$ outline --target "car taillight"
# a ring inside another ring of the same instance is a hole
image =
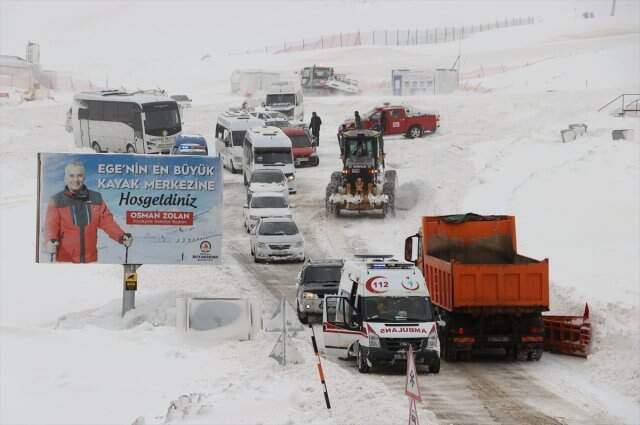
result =
[[[530,327],[529,329],[529,333],[534,334],[540,334],[544,333],[544,328],[542,327]]]
[[[461,327],[457,329],[458,336],[459,335],[464,335],[464,328]]]

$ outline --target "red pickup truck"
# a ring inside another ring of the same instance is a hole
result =
[[[438,113],[430,113],[419,111],[410,106],[404,105],[397,105],[383,104],[385,105],[375,107],[371,110],[361,115],[362,129],[370,129],[379,130],[383,121],[384,121],[383,135],[396,135],[401,134],[408,138],[414,138],[421,137],[425,134],[435,132],[439,126],[440,117]],[[356,128],[354,118],[346,119],[340,127],[338,133],[338,138],[344,131]]]

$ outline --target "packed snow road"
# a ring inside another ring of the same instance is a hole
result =
[[[431,410],[442,423],[465,424],[547,424],[618,423],[588,397],[560,394],[536,379],[537,372],[552,355],[546,354],[541,362],[507,362],[501,354],[492,353],[486,357],[463,363],[444,363],[439,374],[421,374],[420,379],[423,401],[418,404],[419,415],[426,416]],[[327,135],[320,147],[321,167],[296,169],[297,194],[290,197],[295,219],[305,238],[306,256],[313,258],[348,258],[356,252],[371,252],[367,239],[375,235],[375,229],[391,227],[389,222],[406,217],[407,211],[400,211],[397,218],[382,219],[374,216],[350,216],[338,218],[326,215],[324,204],[324,190],[330,173],[338,168],[338,149],[332,135]],[[263,285],[277,299],[284,297],[292,308],[296,307],[295,280],[301,265],[288,263],[255,264],[249,250],[249,238],[242,224],[241,213],[246,197],[241,175],[232,175],[225,170],[225,253],[230,255],[252,275],[256,283]],[[389,388],[390,393],[403,394],[405,386],[404,368],[384,368],[373,373]],[[388,243],[386,251],[376,253],[396,253],[405,235],[396,234]],[[331,358],[335,362],[351,372],[355,381],[360,375],[353,362]],[[422,196],[414,185],[404,186],[402,197],[411,199]],[[424,143],[423,150],[440,152],[443,148],[430,144],[427,138],[413,143]],[[389,141],[390,149],[398,149],[403,140],[398,139]],[[316,324],[315,332],[321,342],[322,327]],[[332,128],[332,115],[327,113],[328,128]],[[327,376],[328,386],[340,385]],[[342,101],[324,99],[324,104]],[[391,155],[392,163],[403,164]],[[501,157],[503,147],[494,154]],[[454,156],[458,150],[454,147],[450,156]],[[322,110],[324,105],[320,104],[314,108]]]

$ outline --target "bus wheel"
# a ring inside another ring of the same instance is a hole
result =
[[[136,150],[134,146],[130,144],[128,146],[127,144],[126,152],[129,153],[136,153]]]
[[[93,150],[97,153],[102,153],[102,150],[100,146],[97,142],[94,141],[92,145]]]

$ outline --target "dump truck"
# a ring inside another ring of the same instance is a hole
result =
[[[405,258],[415,263],[421,270],[426,280],[437,315],[442,357],[447,361],[465,360],[471,358],[472,350],[489,349],[503,349],[508,358],[516,360],[540,360],[544,348],[545,332],[542,313],[549,310],[549,259],[537,260],[522,255],[517,252],[515,217],[506,215],[487,215],[468,214],[422,217],[420,232],[405,239]]]
[[[337,217],[344,211],[354,211],[358,212],[371,211],[381,212],[383,216],[389,214],[395,214],[395,196],[397,180],[396,170],[385,169],[384,152],[384,144],[382,136],[379,132],[371,130],[353,130],[342,133],[340,139],[341,160],[343,165],[342,170],[333,172],[326,190],[325,206],[328,214],[333,214]]]

